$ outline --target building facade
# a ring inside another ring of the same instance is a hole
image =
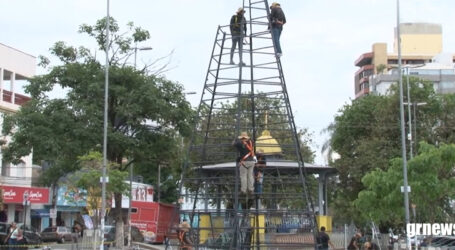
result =
[[[403,68],[409,68],[409,72],[416,72],[417,68],[423,68],[429,64],[433,65],[426,68],[434,70],[438,65],[442,67],[441,70],[445,71],[455,60],[454,54],[445,57],[445,59],[441,59],[442,47],[442,28],[440,24],[422,23],[400,23],[402,62]],[[398,68],[398,60],[397,33],[395,28],[395,36],[393,49],[393,53],[387,53],[387,43],[376,43],[372,45],[372,51],[363,54],[355,61],[355,65],[359,68],[355,74],[354,86],[355,96],[357,98],[367,95],[374,90],[370,79],[382,80],[376,78],[391,70],[393,76],[393,69]],[[391,76],[382,76],[389,81]],[[435,59],[440,62],[435,64]],[[411,70],[412,67],[416,70]]]
[[[2,142],[2,147],[0,147],[0,193],[2,202],[0,202],[0,221],[5,222],[10,222],[14,221],[22,223],[33,224],[40,224],[40,216],[39,209],[42,209],[44,205],[49,203],[49,189],[45,188],[33,187],[33,181],[39,167],[32,164],[32,154],[22,158],[22,163],[15,165],[4,160],[1,152],[11,139],[7,136],[0,134],[0,139]],[[36,57],[0,43],[0,127],[3,122],[3,118],[5,114],[11,114],[17,112],[23,104],[27,102],[30,98],[24,95],[18,93],[18,87],[21,83],[34,76],[36,72]],[[35,212],[33,216],[32,211]]]

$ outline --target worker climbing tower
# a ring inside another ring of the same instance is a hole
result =
[[[168,244],[190,245],[194,249],[314,249],[314,236],[317,232],[317,228],[311,196],[313,190],[305,173],[304,160],[302,156],[300,138],[295,123],[290,103],[281,61],[276,54],[269,23],[270,8],[267,0],[243,0],[246,22],[246,34],[240,46],[234,50],[234,65],[231,61],[232,36],[229,25],[218,26],[193,132],[182,174],[180,185],[180,204],[179,219],[188,221],[192,229],[182,229],[173,224],[168,233],[169,239],[178,232],[187,231],[186,240],[181,233],[181,242],[169,241]],[[254,192],[241,193],[239,164],[236,160],[238,156],[232,142],[243,132],[247,132],[255,144],[255,149],[258,159],[254,172]]]

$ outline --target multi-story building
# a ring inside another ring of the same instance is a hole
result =
[[[407,78],[412,77],[417,77],[424,80],[432,82],[435,93],[447,94],[450,93],[455,93],[455,63],[453,63],[453,56],[450,54],[440,54],[432,59],[432,62],[419,65],[405,65],[403,68],[403,76]],[[370,89],[371,93],[382,95],[387,95],[391,85],[399,81],[397,68],[390,70],[386,73],[369,76]]]
[[[402,23],[400,26],[401,42],[402,62],[403,68],[410,68],[409,72],[415,71],[419,68],[424,69],[425,67],[432,70],[432,74],[437,64],[430,65],[435,59],[439,61],[439,66],[444,65],[441,72],[445,71],[455,60],[454,54],[449,56],[449,61],[441,59],[439,55],[442,53],[442,25],[426,23]],[[372,47],[372,51],[362,54],[355,62],[355,66],[360,67],[355,74],[355,97],[358,98],[368,94],[373,90],[373,85],[370,81],[373,79],[379,80],[376,76],[398,67],[398,62],[397,33],[395,28],[395,36],[393,53],[387,53],[387,43],[375,43]],[[395,75],[395,81],[398,79]],[[379,87],[376,83],[375,87]]]
[[[24,222],[26,218],[28,225],[33,221],[31,214],[32,210],[42,208],[44,204],[49,204],[49,189],[46,188],[32,187],[33,176],[37,167],[32,165],[32,154],[22,158],[22,162],[16,165],[4,160],[1,153],[4,148],[0,147],[0,194],[2,197],[0,204],[0,222]],[[30,78],[35,75],[36,67],[36,58],[33,56],[8,46],[0,44],[0,127],[2,123],[4,115],[17,112],[23,104],[27,102],[30,98],[17,92],[18,88],[18,84]],[[11,139],[7,136],[0,134],[0,140],[7,144]],[[41,218],[37,218],[37,224]]]

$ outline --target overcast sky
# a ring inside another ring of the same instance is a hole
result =
[[[353,63],[360,54],[371,51],[372,44],[376,42],[386,42],[390,53],[393,48],[394,28],[396,24],[396,0],[283,0],[279,2],[286,15],[287,21],[282,34],[281,41],[283,52],[282,62],[292,107],[296,118],[296,124],[298,128],[306,127],[315,133],[314,139],[316,143],[313,148],[317,153],[316,163],[323,164],[324,160],[320,155],[320,148],[327,136],[320,134],[321,130],[329,125],[340,108],[354,97],[354,74],[357,70]],[[227,24],[237,8],[243,4],[241,0],[110,0],[110,13],[119,23],[123,29],[129,20],[151,32],[150,42],[141,45],[154,47],[153,51],[143,51],[138,53],[138,66],[143,62],[149,62],[174,50],[171,64],[173,69],[165,74],[167,78],[179,82],[184,85],[187,91],[196,91],[198,95],[188,96],[194,107],[198,104],[202,90],[217,26]],[[91,24],[106,15],[106,0],[0,0],[0,22],[2,26],[0,33],[0,42],[33,55],[49,55],[49,48],[57,41],[64,41],[72,45],[85,45],[93,47],[85,35],[76,32],[81,23]],[[401,0],[401,22],[429,22],[441,24],[443,29],[443,51],[451,53],[455,53],[455,27],[454,23],[455,0]]]

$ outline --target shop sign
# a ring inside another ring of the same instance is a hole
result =
[[[49,189],[47,188],[28,187],[6,186],[0,186],[3,192],[3,203],[15,203],[22,204],[24,201],[24,197],[27,197],[27,204],[49,204]]]

